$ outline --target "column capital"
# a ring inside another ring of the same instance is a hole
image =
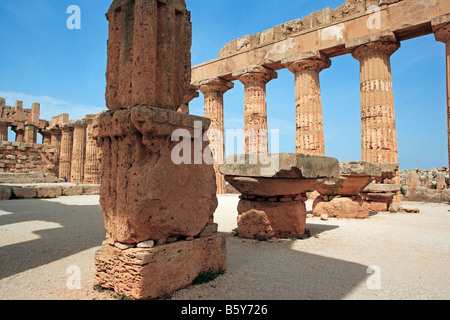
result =
[[[96,114],[89,114],[84,116],[83,115],[82,120],[85,121],[86,125],[89,126],[93,124],[94,119],[96,116]]]
[[[204,94],[210,93],[213,92],[218,92],[222,93],[222,94],[231,89],[234,88],[234,83],[229,81],[227,81],[221,78],[211,78],[209,79],[205,79],[194,83],[193,86],[197,88]]]
[[[282,59],[282,64],[286,67],[293,73],[296,73],[303,70],[312,70],[320,72],[324,69],[331,67],[331,61],[326,55],[315,49],[314,50],[305,52],[298,54]]]
[[[186,90],[183,100],[183,103],[187,104],[195,98],[197,98],[199,97],[199,93],[196,88],[195,88],[191,86],[191,87]]]
[[[87,126],[87,125],[86,121],[82,120],[76,120],[71,123],[71,124],[73,127],[74,128],[86,128]]]
[[[396,51],[400,48],[400,43],[393,41],[385,41],[381,40],[379,41],[369,42],[356,47],[352,49],[351,53],[354,58],[360,61],[368,55],[376,53],[384,54],[390,56]]]
[[[278,74],[274,70],[261,66],[251,66],[246,68],[238,70],[233,72],[232,76],[236,78],[245,85],[251,83],[261,83],[265,84],[274,79],[278,78]]]
[[[450,12],[449,14],[443,15],[432,19],[432,27],[435,37],[436,41],[438,41],[446,43],[450,40]]]

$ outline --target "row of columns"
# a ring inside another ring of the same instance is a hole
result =
[[[398,150],[390,58],[401,45],[394,37],[371,42],[349,48],[353,57],[360,62],[361,126],[361,157],[363,161],[383,163],[399,163]],[[296,55],[282,60],[282,64],[295,75],[296,143],[296,152],[317,155],[325,155],[322,108],[319,73],[332,65],[330,59],[317,50]],[[255,66],[234,72],[231,76],[244,84],[245,95],[244,102],[244,133],[252,132],[252,135],[244,134],[244,154],[268,153],[266,90],[266,85],[270,80],[278,78],[274,70],[261,66]],[[220,145],[220,151],[214,148],[214,159],[217,164],[224,162],[224,130],[223,97],[224,93],[234,87],[233,83],[220,78],[215,78],[193,83],[194,87],[199,89],[204,95],[204,116],[212,119],[211,127],[222,134],[212,138],[212,145]],[[435,28],[436,39],[447,44],[447,88],[450,93],[449,25],[447,21]],[[218,193],[225,193],[225,182],[223,176],[216,170]],[[450,119],[450,97],[448,92],[447,114]],[[195,97],[191,95],[187,103]],[[448,133],[450,142],[450,123]]]
[[[101,153],[96,141],[93,137],[93,123],[94,115],[87,115],[83,119],[61,125],[60,153],[59,158],[59,177],[73,183],[77,183],[100,184],[100,176],[99,172],[100,168]]]

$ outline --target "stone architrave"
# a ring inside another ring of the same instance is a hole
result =
[[[203,138],[210,125],[209,119],[177,112],[190,82],[190,60],[191,30],[190,15],[183,0],[114,0],[106,16],[109,22],[107,81],[106,98],[108,110],[97,115],[94,124],[94,136],[102,150],[100,198],[100,205],[104,216],[107,239],[95,255],[95,284],[138,299],[153,299],[164,296],[190,284],[200,272],[209,270],[219,273],[226,269],[226,253],[225,238],[216,234],[217,226],[214,222],[213,215],[218,203],[211,154],[208,144]],[[140,242],[157,244],[151,248],[141,248]]]
[[[266,92],[266,84],[273,79],[278,78],[277,74],[274,70],[261,66],[253,66],[233,72],[233,77],[237,78],[243,84],[245,89],[244,106],[244,154],[268,153],[268,134],[267,115]]]
[[[73,124],[68,123],[61,126],[62,131],[61,138],[60,150],[59,171],[59,178],[65,179],[68,182],[70,182],[71,172],[71,160],[72,156],[73,138]]]
[[[223,94],[234,87],[233,83],[219,78],[215,78],[200,82],[195,84],[204,95],[204,116],[211,119],[211,124],[208,133],[208,137],[210,140],[210,146],[214,160],[214,169],[216,174],[217,194],[226,194],[225,185],[225,180],[218,170],[218,166],[224,162],[225,153],[224,128],[224,111]]]
[[[84,179],[84,169],[86,153],[86,122],[82,120],[77,120],[72,123],[73,127],[73,141],[71,161],[71,182],[76,183],[83,183]]]
[[[360,62],[360,81],[361,103],[361,134],[362,160],[370,162],[398,163],[398,149],[395,117],[394,100],[390,62],[390,57],[400,46],[394,36],[389,35],[387,36],[380,36],[379,40],[371,42],[362,43],[352,48],[352,56]]]
[[[322,109],[320,83],[319,73],[324,69],[328,68],[332,65],[330,59],[316,49],[312,51],[303,53],[283,59],[282,62],[295,76],[295,92],[296,124],[296,152],[315,155],[325,155],[324,131]]]
[[[436,40],[445,43],[446,47],[446,75],[447,97],[447,125],[448,147],[448,152],[449,164],[450,162],[450,13],[445,15],[438,17],[432,20],[432,25],[435,37]]]
[[[84,183],[91,184],[100,184],[100,171],[101,151],[97,144],[97,140],[93,138],[94,130],[94,119],[96,115],[87,115],[82,118],[86,122],[87,128],[86,151],[85,165],[84,168]]]

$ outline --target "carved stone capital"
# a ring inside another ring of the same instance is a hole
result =
[[[277,73],[273,70],[262,66],[252,66],[239,70],[235,71],[232,75],[237,78],[240,82],[244,84],[244,85],[252,83],[260,83],[265,84],[274,79],[278,77]]]
[[[382,54],[390,56],[399,49],[400,45],[398,42],[386,41],[376,41],[374,42],[367,43],[357,47],[352,50],[352,56],[359,61],[360,61],[369,55],[376,54]]]
[[[234,86],[233,82],[227,81],[223,79],[219,78],[213,78],[209,79],[205,79],[195,83],[194,85],[198,87],[200,91],[204,94],[215,92],[219,92],[223,94],[224,93],[233,88],[234,88]]]

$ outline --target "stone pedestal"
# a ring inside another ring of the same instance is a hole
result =
[[[223,98],[223,94],[235,86],[233,83],[217,78],[215,78],[193,84],[199,87],[199,89],[204,95],[204,116],[211,119],[211,125],[208,131],[208,137],[210,141],[210,146],[214,160],[214,169],[216,174],[217,194],[225,194],[225,180],[218,170],[218,166],[224,162],[225,152],[224,109]]]
[[[306,209],[305,202],[307,198],[306,193],[316,190],[326,177],[339,177],[339,163],[337,159],[319,156],[300,154],[264,154],[265,159],[255,162],[250,155],[229,156],[225,164],[219,166],[220,172],[225,175],[226,181],[241,193],[241,199],[238,205],[238,228],[239,236],[253,239],[262,237],[267,238],[294,238],[302,236],[305,232],[306,216]]]
[[[130,295],[137,299],[159,298],[190,284],[200,272],[211,270],[222,273],[226,268],[225,238],[216,235],[217,227],[212,216],[217,206],[215,177],[209,143],[202,138],[210,125],[209,119],[177,112],[190,85],[190,57],[191,35],[190,15],[183,0],[114,0],[107,14],[109,28],[106,102],[109,111],[102,112],[96,116],[93,126],[94,136],[102,150],[100,200],[108,238],[96,255],[95,283],[125,295]]]
[[[352,56],[360,62],[361,117],[362,147],[362,160],[370,162],[398,162],[398,152],[397,137],[395,123],[395,118],[394,101],[390,63],[390,56],[400,47],[399,43],[395,41],[395,37],[382,38],[378,41],[370,42],[357,46],[352,51]]]
[[[316,189],[320,194],[315,200],[313,204],[313,215],[321,217],[325,213],[328,217],[343,218],[369,218],[369,205],[363,199],[361,195],[362,190],[370,183],[377,178],[381,178],[382,172],[379,164],[360,161],[355,161],[353,162],[340,162],[340,174],[338,178],[328,179]]]
[[[315,49],[314,51],[302,53],[282,60],[282,62],[295,76],[295,101],[296,115],[296,152],[301,153],[325,156],[324,132],[319,74],[323,69],[331,67],[331,61],[324,55]]]
[[[245,88],[244,109],[244,153],[247,154],[268,153],[268,136],[266,94],[266,84],[271,80],[277,78],[277,73],[270,69],[260,66],[253,66],[233,73],[233,77],[238,78]]]

